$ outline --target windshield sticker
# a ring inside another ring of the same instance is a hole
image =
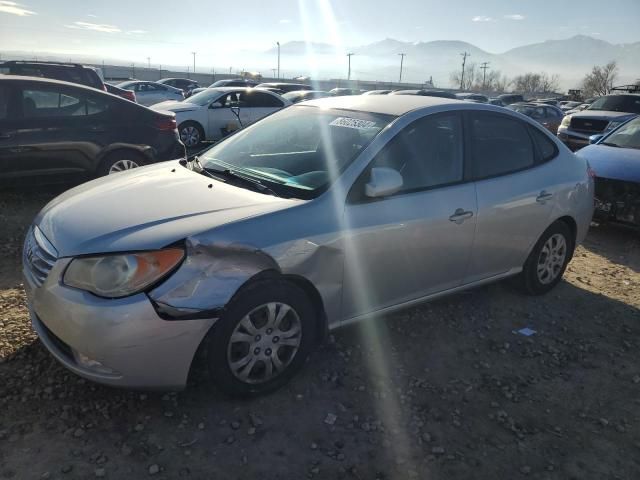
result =
[[[356,129],[361,130],[376,128],[376,123],[373,121],[362,120],[353,118],[345,117],[338,117],[328,125],[337,126]]]

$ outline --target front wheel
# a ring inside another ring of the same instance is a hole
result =
[[[572,258],[574,246],[573,236],[570,229],[564,222],[558,221],[551,225],[542,235],[534,247],[528,258],[518,279],[521,287],[525,293],[533,295],[540,295],[548,292],[560,282],[568,263]]]
[[[212,381],[225,393],[236,396],[253,396],[274,390],[285,384],[302,366],[316,342],[316,313],[306,293],[294,284],[281,280],[276,279],[258,282],[246,288],[234,298],[223,316],[208,335],[207,361]]]

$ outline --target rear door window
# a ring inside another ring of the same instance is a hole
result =
[[[245,95],[246,105],[247,107],[262,108],[279,108],[284,106],[283,102],[274,96],[267,93],[261,92],[253,91]]]
[[[545,162],[550,160],[556,157],[558,153],[558,149],[552,140],[551,140],[543,133],[538,129],[532,126],[529,126],[529,130],[532,137],[537,148],[540,158],[540,162]]]
[[[104,99],[97,97],[87,95],[82,92],[76,93],[69,91],[60,91],[55,89],[37,88],[27,89],[22,91],[22,112],[24,118],[74,117],[93,115],[101,113],[107,110],[109,103]]]
[[[520,121],[500,114],[476,113],[470,115],[470,151],[473,161],[472,171],[475,179],[482,179],[511,173],[534,166],[535,161],[535,154],[533,144],[527,130],[527,125]]]

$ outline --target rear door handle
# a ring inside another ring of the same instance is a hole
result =
[[[541,204],[545,204],[547,200],[551,199],[553,196],[553,194],[545,191],[544,189],[536,198],[536,202],[540,203]]]
[[[461,208],[457,208],[454,214],[449,217],[450,222],[454,222],[457,224],[461,224],[466,220],[472,217],[474,213],[470,211],[466,211]]]

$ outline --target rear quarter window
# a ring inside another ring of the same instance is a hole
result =
[[[542,163],[551,160],[557,156],[559,152],[557,147],[554,142],[550,139],[542,132],[533,126],[529,126],[529,130],[534,142],[538,152],[540,162]]]

